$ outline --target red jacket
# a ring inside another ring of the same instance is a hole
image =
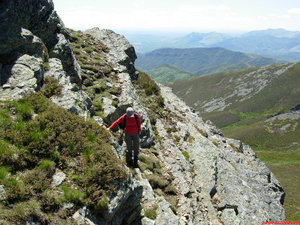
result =
[[[136,119],[133,115],[133,117],[130,117],[126,116],[126,126],[124,130],[125,133],[130,134],[136,134],[140,132],[141,130],[141,121],[139,115],[135,113],[135,114],[137,117]],[[126,114],[124,114],[115,121],[109,126],[109,129],[113,129],[114,128],[120,123],[123,121]]]

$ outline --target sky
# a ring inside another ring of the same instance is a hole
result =
[[[56,11],[67,27],[78,30],[83,30],[95,27],[110,29],[116,31],[146,31],[171,32],[177,31],[196,32],[202,31],[206,32],[217,31],[244,31],[282,28],[294,31],[300,31],[300,0],[53,0]]]

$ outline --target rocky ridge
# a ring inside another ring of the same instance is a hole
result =
[[[223,86],[222,81],[217,84],[226,90],[231,90],[222,96],[216,96],[215,98],[202,102],[198,101],[193,104],[200,108],[205,112],[219,111],[223,111],[232,104],[232,102],[236,103],[237,102],[242,102],[246,100],[251,98],[262,90],[269,84],[270,84],[273,79],[289,70],[289,69],[295,65],[295,63],[290,64],[281,64],[275,65],[265,66],[253,71],[246,73],[242,76],[237,79],[233,79],[229,80],[226,84],[227,88]]]
[[[117,78],[111,81],[110,85],[120,87],[121,93],[103,98],[104,117],[93,115],[92,99],[83,89],[79,66],[73,54],[68,40],[69,35],[53,8],[53,1],[42,1],[38,4],[34,1],[2,1],[0,10],[5,21],[15,25],[13,29],[1,23],[7,36],[1,36],[1,52],[0,61],[1,85],[0,90],[1,100],[10,100],[23,97],[29,91],[39,91],[43,86],[43,81],[47,76],[56,78],[63,87],[61,96],[52,96],[51,101],[85,118],[92,116],[101,126],[105,126],[121,114],[128,105],[133,106],[142,117],[143,125],[141,156],[155,159],[152,166],[156,169],[147,167],[131,171],[128,180],[121,186],[115,196],[110,197],[107,209],[101,218],[97,217],[85,205],[71,216],[79,224],[179,224],[258,224],[264,221],[275,221],[284,220],[284,211],[282,206],[284,199],[284,193],[279,183],[273,175],[248,146],[236,140],[225,138],[213,124],[203,122],[199,115],[173,94],[169,88],[160,85],[160,94],[164,100],[164,105],[154,110],[151,106],[154,94],[147,97],[151,104],[145,104],[144,96],[136,83],[143,74],[134,69],[135,52],[132,47],[125,38],[111,31],[95,29],[86,32],[106,45],[110,49],[106,54],[107,63],[113,66],[112,71]],[[112,135],[111,140],[117,154],[122,159],[125,146],[117,140],[116,135]],[[59,170],[53,178],[53,184],[61,185],[65,177]],[[161,185],[155,183],[154,177],[159,176],[170,183]],[[24,12],[18,21],[12,14],[19,11]],[[5,187],[1,186],[1,198],[5,200]],[[28,223],[37,224],[32,218],[28,218]],[[173,189],[167,192],[166,184]],[[63,205],[66,209],[73,206]],[[117,98],[117,105],[112,104]],[[14,46],[14,41],[19,44]]]

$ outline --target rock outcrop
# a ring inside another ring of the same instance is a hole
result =
[[[64,88],[63,96],[55,100],[55,102],[73,112],[83,116],[88,117],[88,111],[91,106],[90,100],[81,90],[81,85],[80,68],[73,54],[67,39],[69,35],[65,28],[63,23],[54,9],[52,0],[8,1],[5,0],[0,2],[0,25],[1,29],[0,42],[0,100],[11,99],[18,99],[30,92],[38,91],[42,88],[45,71],[49,70],[46,75],[55,77],[58,65],[63,69],[64,73],[60,73],[60,77],[68,87],[68,90],[72,89],[72,93]]]
[[[154,109],[155,102],[150,102],[156,95],[152,93],[147,97],[151,104],[146,104],[136,83],[140,75],[134,68],[135,50],[124,37],[108,30],[93,29],[86,32],[105,44],[110,49],[106,53],[107,59],[118,77],[105,86],[121,86],[121,93],[113,96],[117,103],[107,97],[103,98],[104,118],[93,117],[101,126],[106,125],[121,115],[128,106],[133,106],[142,117],[143,125],[141,155],[153,157],[150,166],[132,171],[127,181],[120,185],[116,195],[108,197],[107,207],[100,218],[95,216],[90,209],[84,206],[71,216],[79,224],[119,225],[124,224],[196,225],[219,224],[260,224],[264,221],[279,221],[285,219],[283,206],[284,192],[281,186],[269,169],[255,155],[250,147],[236,140],[225,138],[213,124],[203,122],[199,115],[173,94],[170,88],[160,86],[159,92],[164,103]],[[52,96],[51,101],[85,118],[90,116],[91,100],[81,87],[80,70],[68,41],[68,33],[54,10],[52,1],[23,0],[13,1],[4,0],[0,4],[1,33],[0,40],[0,70],[1,78],[0,95],[1,100],[8,100],[20,98],[29,92],[42,90],[45,76],[56,78],[63,87],[61,96]],[[124,146],[112,135],[111,141],[120,159],[124,154]],[[53,181],[53,186],[60,185],[67,176],[59,171]],[[5,187],[0,185],[0,199],[5,200]],[[74,207],[66,203],[63,208]],[[160,186],[166,190],[161,191]]]
[[[282,207],[284,197],[284,193],[279,183],[274,176],[264,164],[260,160],[256,158],[255,153],[246,145],[236,140],[226,138],[221,135],[214,126],[203,122],[195,113],[175,96],[174,96],[169,88],[162,87],[162,94],[166,101],[166,105],[171,111],[174,116],[171,118],[177,118],[176,132],[171,135],[182,137],[179,142],[174,143],[173,139],[165,139],[159,148],[162,149],[160,157],[166,161],[176,180],[177,186],[182,194],[179,203],[179,214],[185,215],[194,224],[233,224],[258,224],[262,221],[273,220],[280,220],[284,219],[284,211]],[[167,137],[166,127],[176,124],[176,121],[165,121],[163,120],[157,123],[157,130],[162,137]],[[184,141],[184,136],[193,135],[192,141]],[[183,156],[184,151],[189,156],[188,158]]]
[[[120,71],[125,71],[129,73],[132,79],[136,79],[136,73],[134,65],[134,61],[135,61],[137,57],[135,51],[133,47],[128,41],[125,37],[110,30],[106,29],[93,28],[86,31],[84,31],[88,34],[90,34],[102,42],[110,49],[110,53],[108,55],[109,59],[117,65],[118,65]]]

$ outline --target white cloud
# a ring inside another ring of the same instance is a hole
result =
[[[289,9],[288,12],[288,13],[293,14],[300,14],[300,8],[291,8],[293,9]]]
[[[70,5],[66,8],[60,7],[58,12],[67,27],[75,29],[85,29],[97,26],[101,28],[106,28],[114,30],[135,30],[139,29],[144,30],[188,30],[192,31],[207,30],[241,30],[260,29],[282,27],[287,29],[300,30],[299,26],[295,19],[300,13],[300,8],[292,8],[284,14],[259,12],[242,10],[235,5],[211,4],[212,3],[202,4],[198,4],[192,5],[191,1],[185,4],[181,1],[175,1],[179,4],[170,5],[161,3],[161,7],[156,7],[160,4],[150,4],[146,6],[142,4],[142,1],[133,0],[132,4],[128,5],[122,2],[118,3],[118,7],[109,4],[105,6],[96,4],[91,4],[80,5],[76,4]]]
[[[178,8],[180,11],[193,12],[199,12],[216,11],[231,11],[231,8],[229,6],[223,5],[201,5],[197,6],[193,5],[183,5],[178,7]]]

